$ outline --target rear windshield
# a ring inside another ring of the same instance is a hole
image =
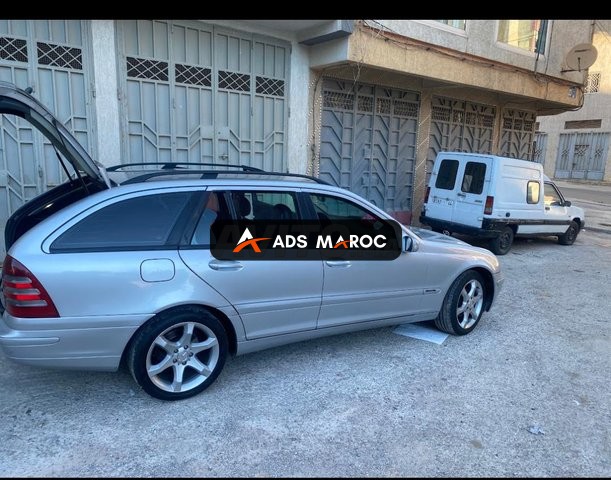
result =
[[[440,189],[453,190],[455,185],[456,178],[459,162],[456,160],[452,160],[444,159],[441,163],[437,177],[435,187]]]

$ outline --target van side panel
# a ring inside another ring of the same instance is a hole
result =
[[[514,220],[523,220],[527,222],[518,224],[516,233],[521,234],[535,233],[540,230],[540,225],[531,224],[527,221],[541,220],[543,213],[543,172],[540,164],[524,165],[524,161],[519,163],[510,159],[501,159],[497,192],[495,199],[495,207],[490,218],[504,218]],[[539,186],[539,197],[537,203],[528,203],[527,198],[529,182],[536,182]]]

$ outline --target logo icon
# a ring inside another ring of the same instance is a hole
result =
[[[271,240],[271,238],[267,237],[254,238],[250,232],[248,228],[246,228],[243,233],[238,242],[236,247],[233,250],[234,253],[238,253],[246,247],[249,246],[257,253],[261,253],[261,250],[257,242],[265,240]]]

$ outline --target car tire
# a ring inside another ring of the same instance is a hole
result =
[[[445,296],[442,306],[438,316],[435,320],[435,324],[437,328],[447,333],[455,335],[464,335],[470,333],[477,325],[484,311],[485,301],[485,286],[482,276],[476,271],[470,270],[463,273],[453,282]]]
[[[509,252],[513,243],[514,237],[514,232],[512,228],[508,226],[503,227],[498,236],[492,239],[489,244],[490,246],[490,250],[497,255],[504,255]]]
[[[127,356],[127,364],[134,379],[143,390],[152,396],[164,400],[177,400],[189,398],[203,391],[213,383],[223,368],[228,353],[228,339],[224,328],[217,318],[205,309],[194,307],[179,307],[159,314],[149,321],[136,333]]]
[[[576,221],[571,221],[567,230],[563,235],[558,235],[558,243],[562,245],[572,245],[575,241],[579,233],[580,229],[579,225]]]

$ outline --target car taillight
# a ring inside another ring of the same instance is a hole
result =
[[[48,293],[32,272],[31,272],[23,265],[8,254],[4,261],[2,271],[2,291],[4,298],[4,305],[9,314],[16,317],[25,318],[46,318],[59,317],[58,312]]]
[[[491,215],[493,210],[494,198],[493,196],[487,196],[486,199],[484,211],[484,214]]]
[[[430,192],[430,186],[427,186],[425,192],[424,203],[428,203],[429,196]]]

